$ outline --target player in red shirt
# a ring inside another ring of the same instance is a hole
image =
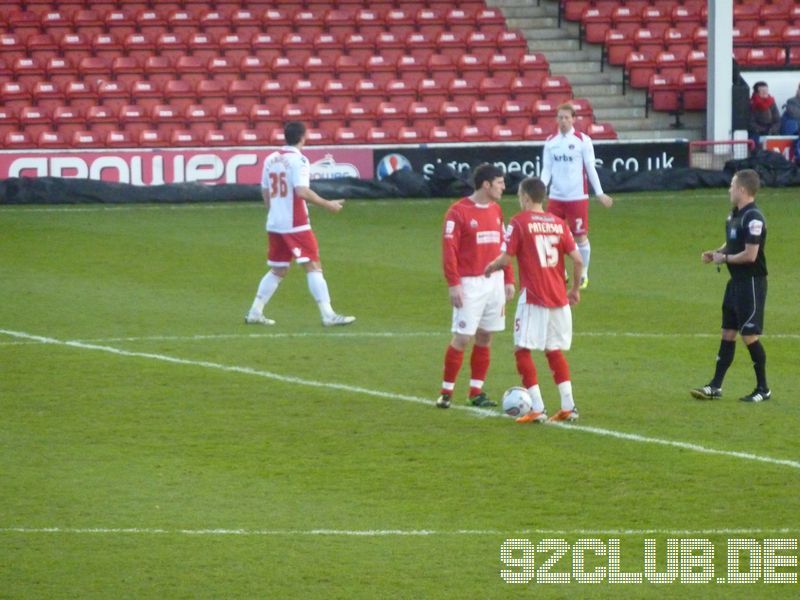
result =
[[[490,347],[492,332],[505,329],[505,304],[512,299],[515,292],[513,270],[509,264],[502,273],[487,279],[484,275],[485,266],[503,250],[503,220],[501,208],[498,203],[505,187],[503,171],[493,165],[483,164],[476,168],[473,176],[475,192],[451,205],[445,217],[443,236],[443,265],[452,307],[452,338],[445,355],[443,383],[436,407],[449,408],[466,348],[474,336],[474,343],[470,359],[471,373],[469,397],[472,406],[496,406],[482,390],[490,362]]]
[[[310,188],[310,167],[308,159],[301,152],[306,139],[306,128],[302,122],[288,122],[284,128],[286,146],[270,154],[265,160],[261,184],[263,200],[268,212],[266,226],[268,234],[268,264],[271,268],[260,282],[252,305],[245,317],[245,324],[273,325],[274,321],[264,316],[263,310],[279,286],[293,261],[303,266],[307,274],[308,288],[317,303],[324,326],[337,326],[351,324],[356,317],[337,314],[332,307],[327,283],[322,271],[317,241],[312,230],[308,214],[307,201],[337,214],[343,208],[344,200],[327,200],[321,197]]]
[[[583,266],[581,256],[567,223],[560,218],[544,211],[543,204],[546,194],[546,186],[540,179],[531,177],[520,182],[518,194],[521,211],[512,218],[507,230],[505,251],[484,269],[487,277],[510,264],[515,255],[519,266],[521,292],[515,317],[514,333],[515,353],[517,369],[533,400],[533,411],[517,419],[518,422],[543,422],[547,419],[531,350],[544,350],[561,398],[561,410],[548,420],[553,421],[575,421],[579,416],[573,397],[568,364],[563,353],[571,347],[572,323],[570,305],[580,302],[580,274]],[[573,262],[573,274],[570,292],[566,290],[564,255],[569,255]]]

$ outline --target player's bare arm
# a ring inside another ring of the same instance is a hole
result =
[[[487,265],[484,271],[484,275],[488,277],[493,273],[502,269],[506,267],[511,262],[511,258],[507,253],[503,253],[494,260]],[[512,286],[512,289],[514,285],[508,284]]]
[[[302,198],[308,202],[321,207],[333,213],[337,213],[341,211],[345,202],[345,199],[329,200],[325,199],[320,196],[309,187],[301,186],[297,186],[295,189],[296,193]]]
[[[572,259],[573,265],[573,273],[571,279],[571,287],[568,293],[568,298],[571,305],[579,303],[580,299],[580,282],[583,265],[582,257],[579,250],[576,248],[567,255]]]
[[[610,196],[606,194],[601,194],[597,196],[598,201],[606,208],[610,208],[613,204],[613,198]]]
[[[755,262],[758,255],[759,244],[745,244],[745,250],[736,254],[726,254],[720,251],[717,251],[712,254],[712,261],[716,264],[751,264]]]
[[[463,289],[460,284],[458,285],[448,287],[451,305],[456,308],[462,308],[464,299],[463,294]]]

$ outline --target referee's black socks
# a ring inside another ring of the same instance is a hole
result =
[[[766,353],[759,339],[748,345],[747,348],[750,354],[752,360],[757,382],[758,389],[763,390],[767,390],[768,388],[766,377]]]
[[[721,340],[716,363],[715,373],[713,378],[709,385],[716,388],[721,388],[723,380],[728,369],[733,362],[736,345],[736,341]]]

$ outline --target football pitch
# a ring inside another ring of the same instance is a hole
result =
[[[272,328],[242,324],[264,267],[264,209],[258,204],[109,207],[0,207],[0,598],[250,598],[797,597],[800,525],[800,400],[797,242],[800,220],[797,189],[760,191],[759,201],[768,221],[769,292],[763,340],[773,400],[755,406],[736,401],[755,386],[749,355],[740,341],[719,402],[695,402],[687,392],[711,378],[718,344],[721,300],[727,274],[700,262],[700,252],[723,243],[727,190],[617,195],[610,211],[591,201],[592,282],[573,311],[575,335],[568,357],[581,420],[571,425],[521,426],[495,411],[466,407],[467,359],[455,392],[460,405],[448,411],[434,409],[451,320],[440,263],[440,229],[449,200],[350,201],[339,216],[311,210],[335,309],[359,319],[347,328],[322,328],[302,270],[293,268],[265,312],[278,323]],[[494,399],[518,382],[513,357],[510,329],[495,338],[486,389]],[[542,353],[533,352],[548,412],[558,410],[558,396]],[[503,198],[506,219],[517,211],[516,197]]]

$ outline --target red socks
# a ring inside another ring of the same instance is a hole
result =
[[[483,384],[486,378],[490,363],[490,346],[484,346],[474,345],[472,350],[470,364],[471,362],[471,377],[469,394],[471,398],[481,393]]]
[[[532,387],[538,383],[536,368],[529,349],[520,349],[515,352],[517,370],[521,377],[523,385],[526,389]]]
[[[445,355],[444,364],[444,368],[443,383],[441,391],[442,394],[452,394],[458,374],[462,365],[464,353],[448,345]]]
[[[569,366],[561,350],[555,350],[545,353],[550,369],[553,374],[554,380],[557,385],[563,382],[570,380],[570,375]]]

